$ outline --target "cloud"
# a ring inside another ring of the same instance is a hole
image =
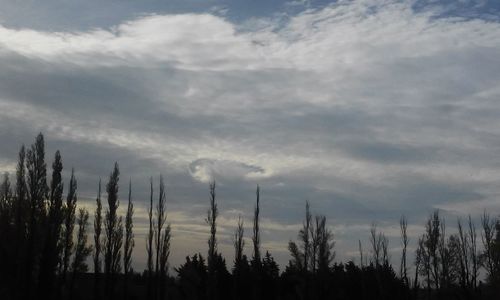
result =
[[[61,150],[66,170],[75,165],[82,198],[93,199],[98,178],[105,180],[115,160],[119,161],[124,183],[131,177],[138,206],[147,206],[149,176],[165,175],[170,209],[180,215],[171,215],[179,231],[177,248],[204,249],[203,230],[208,191],[207,182],[214,178],[222,184],[218,187],[219,204],[225,215],[222,246],[229,250],[231,232],[237,213],[250,219],[255,200],[255,185],[262,186],[264,242],[274,249],[294,238],[303,215],[304,200],[309,199],[315,211],[327,215],[333,228],[339,225],[337,251],[340,260],[357,247],[354,235],[362,232],[373,219],[384,224],[396,223],[403,212],[418,226],[433,208],[439,208],[450,214],[482,211],[483,207],[490,207],[499,193],[500,168],[499,139],[500,23],[487,19],[446,16],[434,5],[424,9],[416,9],[413,1],[340,1],[320,9],[310,8],[296,15],[258,18],[242,23],[210,14],[147,14],[119,23],[111,27],[56,32],[0,25],[0,139],[10,142],[0,144],[0,169],[12,171],[20,143],[29,144],[40,130],[46,134],[49,156],[56,148]],[[183,239],[181,232],[193,234]]]

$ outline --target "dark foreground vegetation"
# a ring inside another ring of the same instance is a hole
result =
[[[56,151],[51,169],[47,168],[43,137],[41,133],[27,150],[22,145],[19,155],[14,185],[6,173],[0,186],[0,299],[279,299],[500,299],[500,219],[484,214],[478,229],[470,217],[465,221],[457,220],[458,231],[452,234],[446,232],[445,221],[436,210],[425,223],[425,230],[419,239],[416,253],[408,253],[407,221],[404,216],[400,219],[401,237],[401,262],[395,267],[389,263],[388,240],[373,224],[368,250],[364,251],[360,240],[359,245],[360,262],[334,263],[334,238],[323,215],[312,216],[307,202],[303,227],[298,234],[298,242],[289,242],[290,260],[281,270],[270,253],[262,251],[259,231],[260,191],[257,186],[252,232],[252,257],[244,255],[244,224],[240,217],[234,236],[235,256],[227,260],[217,251],[217,223],[218,211],[215,182],[210,184],[208,210],[206,222],[210,231],[207,254],[191,254],[180,267],[168,270],[171,232],[167,218],[165,188],[160,176],[158,190],[150,180],[149,225],[145,250],[148,265],[141,274],[131,269],[134,246],[132,188],[129,182],[126,202],[127,208],[125,216],[118,215],[119,169],[117,163],[104,186],[104,206],[101,197],[101,184],[99,180],[95,211],[89,212],[83,208],[77,209],[77,181],[73,171],[65,186],[62,177],[63,166],[60,153]],[[92,227],[89,220],[90,212],[94,215]]]

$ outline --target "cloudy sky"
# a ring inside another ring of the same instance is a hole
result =
[[[39,131],[45,134],[49,161],[57,149],[61,150],[66,172],[74,166],[78,180],[80,203],[92,209],[100,176],[106,182],[115,160],[121,168],[121,202],[124,207],[127,181],[131,178],[136,209],[136,269],[144,269],[145,211],[148,177],[164,175],[168,189],[168,217],[173,227],[172,266],[178,265],[188,253],[206,252],[208,229],[204,222],[208,203],[208,181],[217,179],[217,200],[220,208],[219,249],[232,261],[232,234],[239,214],[244,216],[249,237],[256,184],[262,187],[262,243],[284,267],[288,258],[287,241],[295,239],[302,222],[306,198],[310,201],[314,213],[325,214],[336,237],[337,260],[356,259],[358,238],[368,247],[369,226],[374,221],[391,238],[392,259],[398,259],[398,219],[402,213],[409,218],[412,248],[428,213],[439,207],[451,226],[459,215],[479,216],[485,209],[496,214],[500,209],[500,3],[492,0],[397,0],[327,1],[207,0],[80,1],[72,0],[20,1],[0,0],[0,171],[14,172],[20,144],[30,145]]]

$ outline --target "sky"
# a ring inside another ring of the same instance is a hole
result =
[[[220,213],[217,239],[229,266],[233,265],[232,238],[239,214],[245,219],[246,254],[251,256],[251,228],[256,186],[261,186],[262,250],[269,250],[284,269],[288,259],[287,242],[296,239],[302,224],[306,199],[310,201],[313,214],[323,214],[335,236],[336,261],[357,260],[358,238],[368,252],[368,231],[373,221],[390,239],[391,256],[396,265],[399,257],[399,217],[404,214],[409,222],[410,252],[414,247],[428,215],[437,208],[446,219],[451,234],[457,217],[471,215],[477,220],[485,210],[496,216],[500,211],[500,7],[499,1],[373,0],[348,1],[146,0],[142,1],[0,0],[0,172],[15,173],[16,156],[21,144],[30,145],[39,131],[44,133],[49,166],[57,149],[62,153],[66,181],[72,168],[76,169],[79,203],[93,212],[99,178],[106,182],[116,160],[121,170],[120,200],[122,214],[126,205],[127,185],[131,179],[135,209],[135,240],[134,269],[145,269],[145,237],[149,177],[154,176],[156,190],[161,173],[167,185],[167,217],[173,228],[171,267],[177,267],[187,254],[206,253],[209,229],[205,222],[209,201],[208,184],[212,179],[217,181],[217,200]]]

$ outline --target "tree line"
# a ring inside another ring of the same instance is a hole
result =
[[[244,255],[245,241],[245,225],[240,215],[234,234],[234,258],[228,263],[218,250],[217,231],[218,206],[215,181],[209,184],[209,206],[205,220],[209,231],[207,255],[197,253],[186,256],[185,262],[169,271],[169,260],[171,245],[171,225],[167,219],[166,192],[163,177],[160,176],[157,190],[151,177],[146,243],[147,267],[141,274],[132,269],[132,260],[135,243],[133,223],[134,213],[131,180],[128,185],[125,216],[118,215],[120,169],[116,162],[105,185],[105,198],[101,191],[103,184],[99,181],[94,212],[78,207],[77,180],[73,169],[66,187],[62,177],[63,166],[60,151],[55,152],[51,170],[46,166],[44,136],[40,133],[29,148],[22,146],[19,152],[14,185],[8,173],[4,175],[0,188],[0,299],[210,299],[471,299],[497,299],[500,295],[500,218],[483,213],[479,230],[471,217],[457,220],[457,231],[449,235],[444,219],[436,209],[429,217],[422,234],[418,239],[414,259],[409,259],[408,220],[403,215],[400,220],[400,259],[397,267],[391,265],[389,239],[372,223],[367,250],[363,248],[362,240],[358,241],[359,261],[335,262],[335,240],[325,215],[312,215],[310,205],[306,200],[304,220],[296,241],[290,241],[288,247],[291,259],[282,271],[270,252],[262,250],[260,231],[260,189],[257,185],[251,236],[252,257]],[[94,215],[92,225],[89,221],[90,212]]]

